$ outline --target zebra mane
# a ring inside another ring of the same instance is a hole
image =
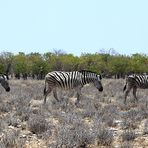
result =
[[[9,81],[9,78],[7,74],[0,74],[1,77],[5,79],[5,75],[6,77]]]
[[[97,73],[89,70],[79,70],[81,71],[77,71],[83,74],[86,73],[92,73],[97,75]]]
[[[131,74],[126,77],[133,76],[135,77],[136,76],[148,76],[148,74]]]

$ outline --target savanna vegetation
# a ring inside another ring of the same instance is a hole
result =
[[[45,75],[46,74],[51,71],[59,70],[64,71],[70,71],[86,69],[89,70],[99,73],[103,74],[104,77],[112,77],[119,78],[123,77],[127,74],[134,73],[147,73],[148,71],[147,66],[148,68],[148,55],[142,54],[134,54],[130,56],[123,55],[117,54],[113,49],[108,52],[104,50],[101,50],[100,52],[93,54],[86,53],[82,53],[79,57],[72,54],[66,54],[64,51],[60,50],[55,50],[54,52],[50,52],[42,54],[38,53],[34,53],[26,54],[22,52],[18,52],[20,53],[14,55],[14,54],[8,52],[4,52],[0,53],[0,73],[5,73],[10,74],[14,77],[18,78],[22,77],[27,80],[27,77],[37,78],[38,79],[43,79]]]
[[[48,97],[47,102],[43,106],[43,96],[44,80],[10,80],[11,91],[7,94],[1,86],[0,89],[0,147],[3,148],[101,148],[111,147],[130,148],[140,148],[148,146],[148,97],[148,91],[144,90],[138,91],[139,102],[135,104],[132,95],[129,95],[127,101],[127,105],[124,105],[123,101],[124,96],[122,91],[124,83],[125,83],[123,79],[103,79],[102,82],[104,87],[104,91],[100,93],[94,86],[90,85],[85,86],[82,90],[82,95],[79,107],[76,107],[75,102],[76,98],[68,95],[74,93],[71,91],[58,91],[58,95],[61,101],[57,102],[51,93]]]

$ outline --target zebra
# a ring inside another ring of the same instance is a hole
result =
[[[52,91],[53,91],[54,98],[58,101],[59,101],[58,96],[57,98],[57,93],[56,88],[60,88],[69,90],[71,89],[75,89],[77,93],[77,99],[76,104],[78,104],[80,99],[81,91],[82,87],[86,84],[91,83],[93,83],[96,88],[100,91],[103,91],[103,87],[101,81],[102,78],[101,75],[97,75],[97,74],[91,71],[83,70],[79,71],[66,72],[62,71],[54,71],[49,73],[45,76],[45,80],[44,97],[45,95],[44,101],[44,105],[46,102],[46,98],[48,94]],[[46,86],[48,83],[48,88],[46,91]]]
[[[8,80],[8,76],[3,74],[0,74],[0,82],[3,88],[8,92],[10,91],[10,88]]]
[[[138,99],[136,95],[137,88],[144,89],[148,89],[148,75],[144,75],[132,74],[133,75],[129,75],[126,79],[126,83],[123,89],[124,92],[126,89],[124,100],[124,104],[126,104],[126,100],[127,96],[131,90],[132,88],[133,90],[133,95],[136,101],[138,102]]]

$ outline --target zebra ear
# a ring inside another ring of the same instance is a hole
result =
[[[101,80],[102,78],[102,76],[101,75],[97,75],[98,79]]]
[[[7,74],[6,76],[9,81],[9,76]]]

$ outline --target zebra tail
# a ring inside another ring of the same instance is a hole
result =
[[[126,83],[123,89],[123,92],[126,90],[127,82]]]

